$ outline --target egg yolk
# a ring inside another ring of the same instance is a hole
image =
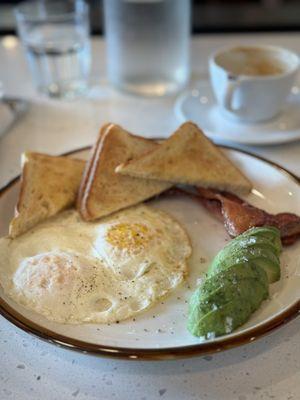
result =
[[[108,243],[117,248],[121,250],[125,249],[131,252],[134,251],[140,250],[146,247],[149,243],[152,240],[153,236],[150,232],[148,227],[142,224],[138,223],[129,224],[127,223],[121,223],[113,226],[109,229],[106,235],[106,239]]]

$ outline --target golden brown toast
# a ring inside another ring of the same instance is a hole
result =
[[[10,224],[9,229],[9,236],[15,237],[25,232],[40,222],[71,206],[75,203],[78,190],[85,165],[85,161],[66,157],[60,157],[31,152],[27,152],[22,155],[22,166],[21,185],[18,202],[15,211],[15,215]]]
[[[190,122],[186,122],[178,128],[172,136],[145,154],[134,158],[122,163],[116,168],[116,172],[121,174],[140,178],[164,181],[180,184],[187,184],[228,191],[239,195],[249,193],[252,188],[251,183],[227,157],[223,153],[219,148],[212,143],[196,125]]]
[[[125,162],[146,152],[159,146],[157,143],[151,140],[132,135],[117,125],[112,124],[104,126],[101,130],[91,158],[87,164],[78,197],[77,208],[84,220],[94,220],[143,201],[152,197],[170,188],[173,185],[169,183],[124,176],[115,173],[115,169],[120,163]]]

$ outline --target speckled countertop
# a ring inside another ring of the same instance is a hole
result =
[[[0,393],[1,400],[39,400],[43,399],[60,400],[93,400],[129,399],[152,400],[161,398],[165,400],[184,399],[193,399],[210,400],[214,399],[231,400],[253,400],[262,399],[299,400],[299,372],[300,348],[299,344],[300,318],[299,318],[268,337],[246,346],[215,355],[187,360],[156,362],[123,361],[104,359],[79,354],[59,348],[31,337],[15,328],[5,321],[1,321],[1,331],[0,348],[1,352]]]
[[[122,361],[99,358],[69,351],[41,341],[21,331],[0,316],[0,400],[93,400],[129,399],[150,400],[154,399],[249,400],[259,399],[294,400],[300,399],[300,317],[268,336],[248,345],[218,354],[186,360],[155,362]],[[19,154],[26,149],[45,151],[56,154],[92,143],[100,124],[109,120],[123,124],[128,129],[146,136],[161,136],[170,134],[178,123],[173,112],[174,98],[158,99],[142,99],[118,94],[106,87],[104,75],[104,43],[100,40],[93,41],[93,78],[96,86],[89,100],[70,103],[52,102],[37,97],[34,92],[23,55],[18,43],[10,48],[5,47],[5,41],[0,39],[0,78],[7,94],[24,96],[31,99],[31,107],[25,118],[0,140],[0,186],[2,186],[19,172]],[[202,36],[193,40],[192,46],[194,78],[206,73],[207,56],[217,47],[238,42],[263,42],[286,46],[300,52],[300,34],[272,35],[221,36]],[[247,149],[280,163],[300,176],[300,142],[279,146]]]

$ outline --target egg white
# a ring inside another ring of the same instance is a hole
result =
[[[0,283],[7,295],[15,301],[25,307],[41,314],[50,320],[65,323],[109,323],[124,320],[151,306],[160,298],[176,288],[182,281],[188,270],[187,260],[192,252],[188,236],[181,226],[164,212],[141,205],[120,212],[96,222],[83,222],[77,212],[73,210],[66,211],[46,221],[18,238],[12,239],[7,237],[0,239]]]

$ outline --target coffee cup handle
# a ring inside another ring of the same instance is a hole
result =
[[[223,107],[227,110],[234,113],[238,113],[239,112],[239,108],[234,108],[232,102],[233,104],[233,96],[236,89],[241,83],[243,79],[237,78],[239,77],[229,75],[228,78],[228,82],[225,91],[223,99]]]

